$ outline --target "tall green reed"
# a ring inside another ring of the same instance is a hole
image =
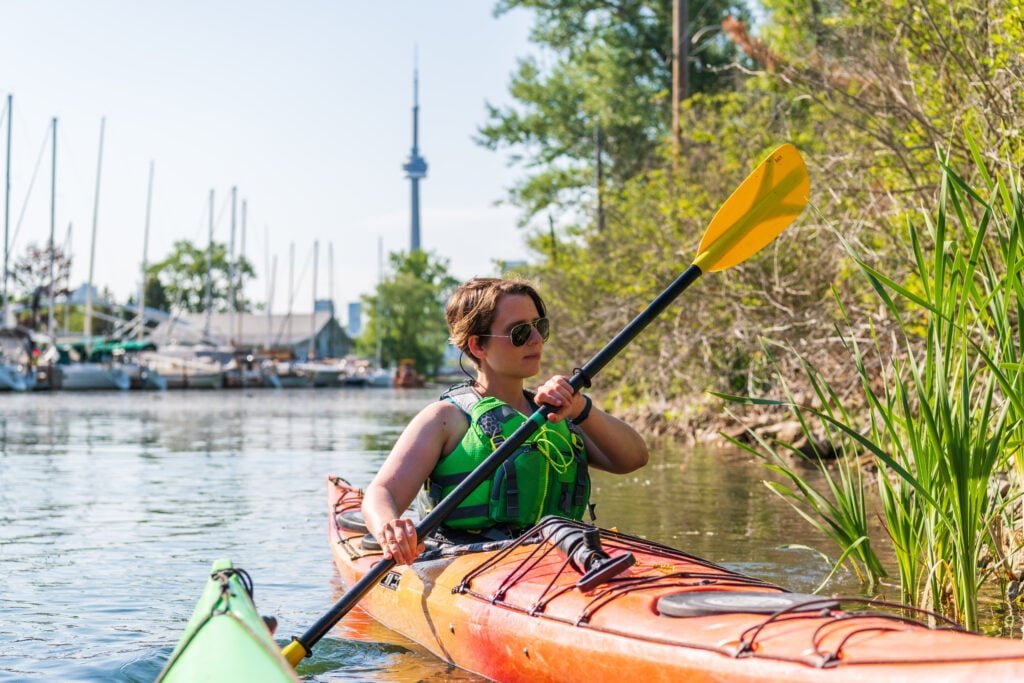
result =
[[[1019,549],[1001,546],[997,529],[1018,527],[1020,514],[1012,506],[1024,472],[1021,344],[1022,290],[1021,202],[1017,175],[992,179],[975,149],[976,172],[985,187],[976,191],[945,162],[936,215],[906,221],[913,263],[912,275],[900,283],[876,270],[848,243],[842,243],[894,322],[896,344],[884,344],[869,320],[869,342],[860,341],[838,295],[840,319],[836,332],[857,373],[860,398],[850,408],[814,365],[801,357],[801,365],[816,399],[812,405],[797,404],[784,378],[779,376],[785,399],[755,401],[747,397],[723,396],[733,401],[772,403],[791,409],[812,444],[823,432],[837,463],[829,466],[815,449],[810,458],[824,474],[825,491],[816,490],[784,456],[791,449],[758,436],[747,449],[765,458],[770,468],[788,478],[795,488],[770,485],[808,517],[808,509],[817,514],[816,524],[851,558],[870,586],[885,573],[870,541],[864,490],[870,483],[861,466],[864,455],[878,467],[875,479],[885,530],[893,544],[903,600],[944,612],[976,629],[978,590],[989,577],[1009,578],[1007,562],[991,562]],[[997,476],[1013,469],[1016,475],[1008,496],[995,486]],[[779,368],[768,344],[763,346]]]

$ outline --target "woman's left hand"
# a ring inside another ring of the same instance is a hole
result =
[[[584,409],[586,402],[582,395],[574,392],[571,385],[565,376],[557,375],[548,380],[537,389],[535,399],[538,404],[546,404],[556,409],[548,415],[548,421],[556,423],[564,419],[577,416]]]

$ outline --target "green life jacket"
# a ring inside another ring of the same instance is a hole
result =
[[[550,514],[581,520],[589,504],[590,481],[582,433],[569,419],[555,424],[547,422],[504,462],[494,475],[475,489],[452,513],[443,524],[453,529],[482,530],[499,525],[524,528],[534,525],[543,517]],[[441,458],[425,484],[429,506],[442,500],[528,418],[507,404],[493,397],[483,398],[467,384],[451,388],[441,397],[460,407],[470,420],[470,427],[458,446],[449,454]]]

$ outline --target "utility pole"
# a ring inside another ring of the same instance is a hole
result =
[[[673,0],[673,43],[672,82],[673,86],[672,111],[673,168],[677,170],[679,158],[682,152],[682,139],[680,117],[680,110],[683,102],[688,96],[688,31],[687,27],[688,9],[688,0]]]
[[[599,119],[595,119],[594,137],[595,149],[595,162],[597,211],[597,228],[598,232],[603,232],[604,228],[603,195],[603,180],[602,157],[601,132]]]

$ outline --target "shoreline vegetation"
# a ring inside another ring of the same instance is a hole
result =
[[[857,2],[808,11],[799,3],[765,2],[769,22],[752,38],[739,17],[723,21],[721,34],[740,54],[727,85],[695,92],[679,106],[679,145],[662,144],[641,169],[632,158],[628,174],[582,162],[578,168],[598,189],[569,195],[593,208],[588,217],[532,233],[531,245],[539,261],[521,270],[549,292],[555,332],[545,364],[572,369],[597,339],[610,339],[686,262],[718,205],[751,162],[783,140],[793,141],[807,160],[812,184],[809,211],[762,254],[722,277],[706,279],[660,319],[602,376],[595,398],[649,436],[743,447],[782,479],[768,485],[836,545],[840,563],[855,570],[869,592],[898,584],[901,600],[979,629],[979,596],[997,591],[1009,611],[1020,605],[1024,566],[1024,367],[1020,317],[1024,314],[1021,177],[1024,160],[1024,57],[1012,46],[1024,38],[1022,8],[1010,2],[975,2],[956,6],[925,0]],[[515,190],[513,200],[537,213],[528,200],[547,198],[549,211],[566,188],[541,172]],[[492,147],[497,139],[542,139],[521,116],[505,115],[506,130],[490,128]],[[501,6],[533,8],[552,27],[561,24],[536,3],[508,1]],[[609,137],[615,113],[592,111]],[[564,74],[588,68],[580,59],[556,63]],[[522,83],[551,85],[536,73],[521,72]],[[577,54],[556,41],[544,33],[557,54]],[[615,96],[592,91],[607,106]]]
[[[1024,343],[1018,323],[1024,310],[1024,206],[1020,176],[1011,168],[990,177],[973,143],[976,176],[984,183],[976,189],[941,158],[942,180],[935,212],[907,218],[907,232],[913,248],[915,269],[898,281],[877,270],[836,232],[836,238],[879,301],[878,315],[862,327],[849,317],[838,292],[833,292],[839,317],[834,338],[847,357],[821,360],[786,343],[761,337],[761,349],[775,376],[767,392],[757,396],[713,392],[687,416],[668,401],[625,407],[619,411],[650,435],[715,446],[732,445],[758,458],[783,481],[764,482],[840,549],[838,564],[852,568],[870,595],[897,581],[901,601],[954,618],[973,631],[982,628],[978,599],[993,592],[1016,607],[1024,603],[1024,456],[1020,447],[1024,428]],[[894,559],[896,567],[888,569],[882,559]]]

